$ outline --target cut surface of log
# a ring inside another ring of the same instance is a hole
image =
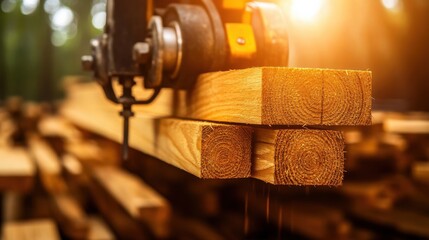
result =
[[[262,67],[204,74],[200,76],[191,90],[183,91],[164,90],[153,104],[135,107],[136,112],[150,112],[166,116],[176,116],[201,120],[271,125],[371,125],[371,97],[372,79],[371,72],[367,71],[291,68]],[[82,91],[73,87],[69,93],[70,99],[86,104],[93,102],[99,107],[99,101],[93,98],[104,98],[101,89],[95,89],[93,85],[90,90]],[[133,89],[135,95],[142,96],[147,94],[140,86]]]
[[[169,233],[170,209],[169,203],[165,199],[149,186],[144,183],[136,177],[117,168],[113,167],[99,167],[93,169],[95,179],[132,217],[139,220],[148,226],[157,237],[166,237]]]
[[[155,128],[158,134],[154,136],[155,154],[150,154],[195,175],[202,178],[242,178],[250,176],[252,131],[250,127],[218,124],[203,122],[176,120],[178,119],[161,119],[156,123],[158,129]]]
[[[20,240],[59,240],[60,238],[58,231],[55,224],[52,220],[48,219],[37,219],[39,220],[34,220],[18,222],[8,222],[3,225],[3,233],[2,240],[15,240],[19,239]]]
[[[341,132],[327,130],[291,129],[285,130],[255,129],[255,144],[252,171],[252,177],[277,185],[325,185],[336,186],[342,184],[344,167],[344,141]]]

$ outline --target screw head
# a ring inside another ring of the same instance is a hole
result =
[[[144,64],[149,60],[150,54],[150,45],[146,42],[139,42],[135,44],[133,48],[133,58],[137,63]]]
[[[238,37],[236,40],[236,42],[240,45],[245,45],[246,43],[246,42],[245,38],[241,37]]]
[[[92,71],[94,68],[94,57],[90,55],[85,55],[81,57],[81,62],[83,70],[88,71]]]

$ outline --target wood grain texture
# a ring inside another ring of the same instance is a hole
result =
[[[277,68],[262,68],[263,87],[262,96],[263,101],[262,108],[262,123],[272,125],[367,125],[371,124],[371,85],[372,77],[370,72],[366,71],[357,71],[321,69]]]
[[[254,157],[252,169],[252,177],[277,185],[323,185],[336,186],[342,184],[344,167],[344,142],[342,134],[340,132],[328,130],[310,130],[306,129],[292,130],[256,129],[255,140]]]
[[[363,71],[320,69],[290,68],[262,67],[220,72],[216,72],[200,75],[193,88],[187,91],[174,91],[170,89],[163,90],[155,102],[149,105],[136,107],[136,112],[149,112],[164,116],[176,116],[201,120],[254,124],[279,125],[371,125],[371,106],[372,76],[370,71]],[[69,91],[69,98],[84,104],[101,102],[90,100],[96,96],[100,98],[104,97],[100,89],[96,90],[93,85],[89,85],[88,90],[78,86],[72,87]],[[145,96],[148,91],[136,86],[133,91],[136,96]],[[102,99],[102,105],[108,100]],[[121,91],[118,85],[116,91]],[[94,104],[94,108],[100,106]]]
[[[176,119],[158,119],[156,124],[155,131],[159,132],[155,135],[154,148],[155,154],[148,153],[188,172],[202,178],[244,178],[250,176],[252,130],[248,127],[218,124],[205,122],[187,121]]]
[[[10,147],[0,147],[0,191],[27,191],[31,189],[34,183],[35,173],[35,168],[34,163],[26,150],[22,148]]]
[[[139,179],[131,174],[114,167],[99,167],[93,169],[94,177],[99,184],[127,211],[130,216],[141,221],[147,225],[157,237],[165,237],[169,235],[170,207],[166,200],[154,190]]]
[[[251,144],[253,131],[249,128],[238,126],[228,126],[228,127],[221,125],[215,126],[207,125],[202,127],[202,143],[201,150],[202,154],[201,165],[201,176],[205,178],[222,179],[234,177],[246,177],[250,176],[251,162],[246,160],[251,158]]]
[[[244,178],[250,176],[251,157],[252,127],[195,121],[172,118],[157,118],[148,114],[136,113],[135,117],[131,118],[130,123],[131,128],[130,135],[130,146],[147,154],[155,157],[201,178]],[[113,105],[108,105],[97,109],[76,103],[69,102],[62,107],[62,112],[69,120],[82,127],[118,142],[122,142],[122,120]]]
[[[2,240],[5,240],[57,240],[61,239],[55,224],[56,223],[49,219],[37,219],[39,220],[34,220],[18,222],[8,222],[4,223],[3,228]]]

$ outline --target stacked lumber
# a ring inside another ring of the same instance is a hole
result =
[[[246,178],[250,176],[277,185],[327,185],[336,186],[342,183],[344,168],[344,140],[340,132],[329,128],[333,126],[361,126],[371,124],[371,73],[366,71],[347,71],[341,70],[264,67],[203,74],[198,79],[194,87],[186,91],[165,89],[151,105],[135,106],[136,116],[131,119],[130,146],[201,178]],[[99,87],[92,84],[75,84],[68,87],[68,97],[61,108],[61,114],[78,126],[118,142],[122,142],[122,120],[118,114],[119,107],[107,101]],[[134,93],[138,97],[147,95],[147,91],[136,87]]]
[[[28,146],[15,144],[23,138],[8,138],[0,149],[23,152],[35,164],[34,173],[40,182],[24,195],[3,194],[3,228],[10,224],[47,219],[58,226],[57,232],[68,239],[157,239],[165,237],[175,239],[379,239],[387,238],[410,239],[429,239],[427,230],[429,206],[427,167],[429,161],[428,136],[425,132],[393,131],[384,127],[386,120],[393,118],[407,121],[409,116],[392,112],[380,119],[378,114],[375,125],[368,127],[349,126],[337,128],[345,132],[344,136],[338,130],[320,126],[316,127],[243,125],[234,123],[181,119],[173,116],[161,117],[138,112],[136,120],[156,122],[155,128],[161,129],[160,122],[184,120],[174,128],[181,134],[193,133],[203,138],[204,128],[191,128],[189,123],[206,124],[247,128],[252,139],[251,145],[250,176],[259,179],[231,179],[201,180],[174,165],[183,162],[177,157],[178,163],[157,160],[161,156],[157,146],[144,148],[152,155],[145,155],[142,146],[130,151],[130,161],[120,162],[120,135],[115,142],[94,132],[78,128],[62,116],[43,116],[37,124],[38,129],[20,131]],[[168,134],[173,149],[194,149],[195,155],[208,152],[192,146],[182,147],[188,143],[203,144],[200,140],[173,141],[175,137]],[[324,185],[334,186],[340,184],[342,175],[336,174],[343,166],[348,173],[342,187],[335,188],[319,186]],[[14,230],[20,240],[25,238],[31,230],[22,228]],[[277,185],[310,185],[305,187],[273,186],[263,182],[270,182]],[[344,163],[341,157],[344,146],[348,153],[348,160]],[[167,152],[171,156],[181,156],[177,150]],[[412,120],[424,120],[412,113]],[[149,138],[156,140],[158,135],[156,131]],[[109,106],[102,111],[115,113]],[[24,117],[21,127],[28,120]],[[141,138],[140,132],[133,137]],[[227,139],[228,134],[219,134]],[[332,156],[341,152],[336,159]],[[52,230],[42,230],[47,233]]]
[[[145,224],[157,238],[166,238],[169,234],[170,208],[166,200],[151,188],[136,177],[120,169],[112,167],[103,167],[94,169],[94,177],[96,182],[93,187],[94,191],[94,197],[99,206],[103,205],[107,198],[117,203],[133,218]],[[113,208],[105,209],[101,208],[104,214],[109,214],[111,221],[118,221],[115,216],[108,212],[112,211]],[[127,234],[133,238],[131,234],[133,231],[137,232],[137,236],[144,236],[139,232],[138,225]],[[105,194],[98,195],[96,194],[102,190]],[[118,222],[117,225],[123,225],[124,223]],[[106,196],[102,198],[99,198],[101,195]]]
[[[79,176],[86,179],[82,183],[89,191],[90,195],[98,209],[117,235],[122,239],[147,238],[149,233],[157,238],[163,238],[168,237],[169,233],[170,208],[168,202],[154,190],[137,177],[120,169],[117,165],[103,159],[105,155],[100,153],[109,151],[103,151],[101,147],[83,138],[84,134],[61,117],[47,116],[38,125],[41,133],[51,136],[60,136],[65,143],[64,150],[62,157],[64,171],[75,177]],[[53,205],[59,213],[59,223],[67,222],[63,224],[71,227],[71,219],[75,226],[74,235],[81,230],[83,235],[71,237],[75,239],[85,239],[94,234],[92,228],[104,226],[97,221],[92,221],[69,195],[62,193],[54,198]],[[100,234],[111,235],[110,231],[102,230]],[[97,224],[91,227],[90,223]]]

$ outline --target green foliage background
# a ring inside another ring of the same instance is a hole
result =
[[[76,23],[77,23],[77,34],[66,42],[63,46],[57,47],[53,46],[51,42],[51,32],[49,16],[43,9],[45,0],[40,0],[38,7],[32,14],[26,15],[22,14],[19,7],[22,1],[18,0],[18,4],[11,13],[0,12],[0,100],[3,100],[9,96],[22,96],[25,100],[44,101],[54,100],[61,97],[61,81],[63,76],[70,75],[89,75],[81,71],[80,62],[81,55],[90,52],[89,45],[90,39],[100,34],[100,31],[91,26],[91,13],[92,1],[78,1],[64,0],[60,3],[73,10]]]

